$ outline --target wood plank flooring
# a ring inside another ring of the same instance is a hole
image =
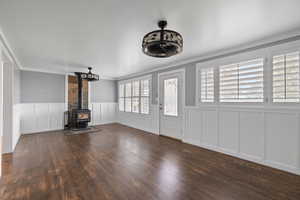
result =
[[[85,134],[68,136],[58,132],[52,132],[22,136],[13,155],[5,155],[3,159],[3,177],[0,182],[0,200],[77,200],[81,199],[88,200],[228,200],[300,200],[300,176],[295,175],[277,170],[183,143],[167,138],[158,136],[117,124],[101,126],[102,131],[98,133]]]

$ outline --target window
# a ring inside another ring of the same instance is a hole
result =
[[[139,86],[140,88],[140,81],[134,81],[132,84],[132,93],[133,91],[132,98],[132,112],[137,113],[139,113],[139,106],[140,90]]]
[[[131,81],[130,83],[126,83],[125,86],[125,112],[131,112],[131,106],[132,94]]]
[[[263,59],[256,59],[252,60],[235,64],[226,65],[219,68],[220,78],[219,77],[220,85],[219,91],[220,95],[220,102],[264,102],[263,89]]]
[[[141,80],[141,113],[144,114],[149,114],[149,108],[150,94],[149,90],[150,86],[149,88],[150,81],[148,80]]]
[[[287,54],[274,56],[273,59],[273,102],[299,102],[300,100],[299,75],[299,52],[295,52]]]
[[[214,70],[213,68],[210,68],[206,69],[201,69],[201,102],[214,102]]]
[[[173,116],[178,116],[178,78],[170,78],[172,79],[168,79],[164,80],[164,115]]]
[[[120,111],[124,111],[124,97],[125,99],[124,92],[124,84],[120,84],[119,87],[119,109]]]
[[[124,84],[119,84],[119,111],[131,112],[136,113],[149,114],[150,91],[150,80],[148,79],[141,79],[143,80],[138,80],[130,81]]]

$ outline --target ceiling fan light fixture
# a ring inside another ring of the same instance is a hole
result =
[[[93,67],[88,67],[89,72],[87,73],[79,73],[81,78],[85,80],[92,81],[97,81],[99,80],[99,76],[98,74],[94,74],[91,72],[92,68]]]
[[[162,58],[167,57],[168,57],[181,53],[183,49],[183,38],[178,32],[171,30],[165,29],[167,25],[167,21],[163,20],[162,20],[158,22],[158,25],[160,29],[161,30],[156,30],[149,33],[144,36],[142,45],[142,49],[145,54],[149,56]]]

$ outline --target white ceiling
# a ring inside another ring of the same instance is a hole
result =
[[[238,46],[299,29],[300,25],[300,0],[150,0],[35,0],[0,0],[0,26],[15,54],[23,67],[37,70],[58,72],[83,70],[88,66],[93,66],[98,73],[105,77],[117,77],[153,69],[199,56]],[[168,20],[168,28],[180,32],[184,38],[184,51],[179,55],[169,58],[156,58],[148,57],[142,53],[141,46],[142,37],[147,33],[157,28],[157,21],[163,18]]]

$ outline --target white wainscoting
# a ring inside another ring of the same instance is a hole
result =
[[[10,153],[14,152],[16,145],[18,142],[21,134],[20,129],[20,110],[21,112],[20,104],[14,104],[12,108],[12,131],[8,132],[7,133],[6,137],[2,137],[5,138],[6,145],[4,149],[3,147],[3,152],[1,153]]]
[[[91,118],[92,117],[91,121],[91,125],[99,125],[104,124],[113,123],[117,122],[117,103],[91,103],[90,108],[92,112]]]
[[[288,171],[293,173],[300,174],[300,132],[299,128],[300,118],[300,109],[293,109],[274,107],[253,107],[207,106],[202,107],[185,107],[185,113],[184,142],[188,143],[248,160],[276,168]]]
[[[149,114],[141,114],[125,112],[118,112],[118,121],[119,123],[124,125],[142,130],[156,134],[160,133],[159,132],[159,128],[158,111],[158,105],[150,105],[150,110]]]
[[[188,143],[248,160],[294,173],[300,174],[300,132],[299,128],[300,120],[300,109],[292,109],[272,107],[247,107],[213,106],[205,106],[201,107],[185,107],[184,137],[183,141]],[[35,104],[20,104],[15,108],[21,119],[21,133],[25,134],[45,131],[63,129],[63,121],[64,103],[37,103]],[[159,134],[158,105],[151,105],[149,115],[122,112],[118,112],[118,103],[91,103],[92,117],[92,125],[103,124],[117,122],[135,128],[156,134]],[[17,127],[13,133],[18,134]],[[15,114],[16,122],[18,114]]]
[[[40,132],[47,131],[63,129],[63,122],[64,118],[65,104],[63,103],[22,103],[21,105],[20,103],[21,109],[21,133],[23,134]]]
[[[15,147],[19,140],[21,133],[20,127],[21,125],[21,120],[20,116],[21,108],[20,104],[14,104],[13,107],[13,136],[12,141],[13,143],[12,147],[13,147],[12,151],[14,151]]]
[[[20,106],[21,128],[21,133],[24,134],[41,132],[55,130],[59,130],[64,128],[64,119],[65,103],[24,103],[19,105]],[[116,113],[117,103],[91,103],[90,108],[92,112],[91,114],[92,120],[91,125],[97,125],[111,123],[116,122]]]

